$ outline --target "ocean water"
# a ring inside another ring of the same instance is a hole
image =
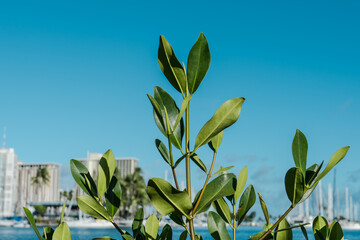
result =
[[[119,233],[114,229],[71,229],[72,237],[73,240],[90,240],[96,237],[109,236],[113,238],[121,240],[122,239]],[[0,227],[0,239],[15,240],[35,240],[38,238],[32,228],[14,228]],[[247,240],[249,236],[253,235],[262,229],[258,227],[240,227],[237,232],[237,240]],[[352,240],[360,240],[360,231],[344,231],[345,239]],[[206,229],[197,229],[196,232],[201,235],[202,235],[204,240],[209,240],[213,239]],[[301,239],[305,239],[299,229],[295,229],[293,232],[293,240]],[[181,229],[173,229],[173,239],[178,239],[182,231]],[[314,240],[313,235],[311,235],[311,229],[308,229],[308,235],[310,240]],[[127,230],[130,232],[132,230]]]

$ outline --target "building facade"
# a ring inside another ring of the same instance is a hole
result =
[[[17,197],[17,156],[13,148],[8,148],[2,147],[4,148],[0,148],[0,217],[4,217],[13,216],[15,212]]]
[[[60,200],[59,192],[60,178],[60,171],[59,164],[51,163],[23,163],[19,162],[18,165],[18,185],[17,183],[19,189],[17,207],[17,213],[22,216],[22,207],[27,205],[28,203],[51,202],[56,202]],[[48,176],[48,180],[46,183],[40,178],[37,184],[35,180],[38,173],[42,169],[46,169]]]

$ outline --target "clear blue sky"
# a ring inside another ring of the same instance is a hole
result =
[[[186,62],[188,53],[200,32],[204,32],[209,42],[212,58],[209,72],[193,99],[191,113],[192,143],[198,131],[222,103],[231,98],[241,96],[246,98],[239,121],[224,133],[223,145],[219,153],[217,166],[235,165],[234,171],[236,175],[245,164],[249,170],[249,180],[267,201],[271,212],[283,211],[288,205],[283,183],[286,170],[292,166],[291,141],[297,128],[304,132],[309,142],[308,163],[327,161],[339,147],[351,145],[348,155],[337,169],[338,187],[350,186],[350,192],[360,200],[360,73],[360,1],[253,1],[249,3],[208,1],[196,2],[146,1],[142,2],[122,1],[57,1],[9,1],[0,3],[0,126],[7,126],[7,146],[15,148],[20,160],[26,162],[56,162],[62,165],[62,188],[71,189],[72,185],[68,164],[70,159],[85,157],[87,151],[104,152],[110,147],[118,157],[134,156],[138,158],[147,178],[157,176],[163,177],[166,166],[154,146],[154,139],[162,137],[155,125],[146,93],[153,93],[153,87],[158,85],[171,93],[175,93],[161,72],[157,62],[158,37],[161,33],[170,41],[180,61]],[[198,152],[206,164],[210,164],[210,151],[206,147]],[[193,179],[200,188],[200,177],[205,178],[194,168]],[[325,183],[331,181],[333,177],[326,177]],[[184,171],[178,171],[180,177],[184,176]]]

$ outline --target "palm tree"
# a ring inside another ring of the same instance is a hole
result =
[[[39,166],[38,168],[35,176],[31,178],[32,184],[32,185],[36,186],[36,190],[38,198],[40,197],[39,194],[40,187],[44,184],[45,185],[47,185],[50,180],[50,176],[48,171],[46,167],[43,167]]]
[[[121,207],[120,212],[120,216],[124,218],[128,218],[134,214],[139,206],[143,207],[149,204],[150,201],[146,192],[146,187],[145,182],[142,176],[142,172],[140,168],[136,168],[133,174],[126,176],[125,179],[121,179],[120,181],[122,192]]]

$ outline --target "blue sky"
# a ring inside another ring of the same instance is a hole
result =
[[[351,145],[348,155],[337,169],[338,187],[349,186],[352,194],[359,199],[360,143],[360,64],[359,1],[315,1],[253,1],[248,3],[207,1],[194,3],[189,1],[173,3],[169,1],[154,2],[86,1],[36,2],[13,1],[0,4],[0,101],[1,105],[0,126],[7,126],[7,146],[15,148],[20,160],[26,162],[56,162],[62,165],[62,188],[73,187],[68,167],[69,159],[85,157],[87,151],[104,152],[110,147],[118,157],[134,156],[138,158],[147,178],[157,176],[163,177],[166,167],[154,145],[154,139],[162,137],[153,120],[152,109],[145,93],[153,94],[153,86],[160,86],[172,94],[176,94],[161,72],[157,62],[158,35],[163,34],[172,45],[180,61],[186,62],[188,53],[201,31],[208,38],[212,59],[208,74],[193,99],[191,107],[191,135],[193,144],[198,131],[222,103],[231,98],[241,96],[246,98],[239,121],[225,132],[216,167],[234,165],[233,171],[237,175],[243,166],[248,165],[250,182],[261,193],[273,212],[283,211],[288,205],[283,182],[287,169],[293,166],[291,147],[292,138],[297,128],[303,131],[309,142],[308,163],[327,161],[339,147]],[[205,163],[210,164],[210,150],[205,147],[198,152]],[[193,179],[199,189],[204,176],[194,167]],[[178,176],[183,176],[184,172],[179,169]],[[332,181],[332,175],[323,182]],[[279,209],[278,202],[285,206]]]

